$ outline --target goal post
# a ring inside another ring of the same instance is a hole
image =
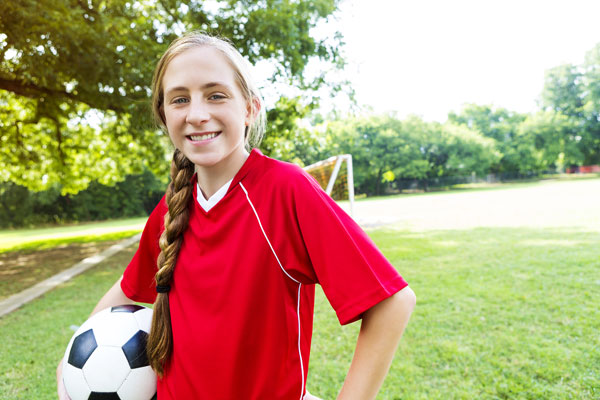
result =
[[[354,190],[352,159],[351,154],[337,155],[310,165],[303,169],[313,176],[319,183],[326,193],[336,200],[348,199],[350,206],[350,215],[353,216]],[[345,168],[342,167],[345,160]]]

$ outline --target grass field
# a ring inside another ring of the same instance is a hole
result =
[[[478,192],[469,197],[467,192],[417,196],[422,200],[416,202],[409,195],[384,206],[402,216],[396,225],[367,231],[383,252],[409,282],[419,301],[378,399],[600,399],[600,393],[600,221],[600,180],[595,179],[582,186],[559,186],[566,183],[552,183],[484,192],[492,197],[478,197]],[[97,300],[119,276],[132,254],[131,250],[121,253],[19,310],[0,319],[0,335],[3,339],[0,361],[0,399],[54,399],[54,371],[72,332],[68,326],[83,322]],[[359,324],[341,327],[321,291],[317,290],[313,344],[308,381],[309,390],[325,399],[334,399],[350,362]],[[458,218],[465,204],[469,204],[467,221]],[[426,215],[405,215],[414,206]],[[565,207],[564,200],[570,200],[574,192],[578,201]],[[524,200],[514,207],[513,198]],[[584,209],[585,219],[579,214]]]
[[[55,247],[59,245],[77,242],[81,243],[102,240],[112,240],[119,237],[126,237],[134,235],[142,230],[148,217],[139,217],[135,218],[89,223],[68,226],[54,227],[50,227],[38,229],[29,229],[7,230],[0,231],[0,253],[9,251],[22,250],[32,250]]]

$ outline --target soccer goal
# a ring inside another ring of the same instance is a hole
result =
[[[353,216],[354,188],[352,162],[352,156],[349,154],[344,154],[331,157],[303,168],[316,179],[324,190],[335,200],[339,200],[348,199],[350,206],[350,215]]]

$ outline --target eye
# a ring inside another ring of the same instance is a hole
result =
[[[218,93],[216,93],[209,96],[209,100],[221,100],[226,98],[226,96],[222,94]]]
[[[179,97],[172,100],[172,103],[177,104],[182,104],[187,102],[188,100],[186,98],[182,97]]]

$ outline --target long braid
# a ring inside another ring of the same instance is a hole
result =
[[[189,202],[192,196],[193,189],[191,181],[194,171],[194,164],[185,157],[179,150],[175,150],[171,166],[171,181],[167,189],[165,197],[168,209],[164,219],[164,230],[159,240],[159,244],[161,251],[158,257],[157,264],[158,270],[155,277],[157,287],[169,287],[171,281],[179,251],[183,241],[183,234],[189,223]],[[168,292],[158,293],[155,302],[151,329],[147,344],[147,353],[150,364],[157,374],[162,377],[164,370],[164,366],[171,353],[173,340],[172,334]]]

